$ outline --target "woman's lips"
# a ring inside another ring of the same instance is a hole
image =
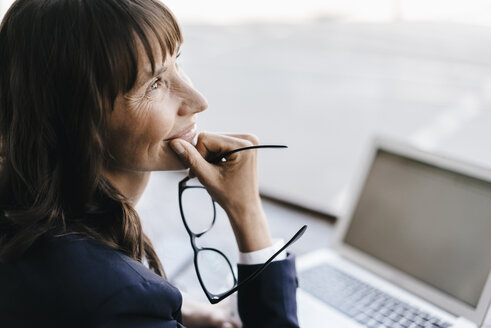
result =
[[[185,140],[193,144],[194,146],[197,133],[197,126],[198,125],[194,124],[192,126],[182,131],[177,133],[173,136],[167,139],[164,140],[166,141],[170,141],[177,138]]]

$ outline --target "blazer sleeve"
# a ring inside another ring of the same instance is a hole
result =
[[[179,328],[184,327],[181,323],[182,319],[181,312],[182,297],[180,293],[170,292],[163,286],[157,283],[146,281],[125,287],[111,296],[100,305],[94,318],[93,327],[108,328],[116,327],[121,328],[131,327],[148,328]]]
[[[243,328],[259,328],[266,327],[299,328],[297,316],[296,291],[298,283],[295,266],[295,259],[293,255],[289,254],[287,259],[273,262],[257,277],[251,281],[243,288],[238,290],[238,302],[239,314],[243,323]],[[245,279],[257,269],[261,265],[244,265],[238,264],[238,277],[239,281]]]

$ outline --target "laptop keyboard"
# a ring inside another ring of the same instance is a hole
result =
[[[337,310],[352,318],[360,324],[370,328],[447,328],[452,326],[450,323],[443,321],[438,318],[387,294],[355,278],[350,275],[327,264],[324,264],[300,273],[300,287]]]

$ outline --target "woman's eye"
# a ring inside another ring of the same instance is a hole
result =
[[[161,84],[162,84],[162,80],[160,78],[156,80],[151,84],[150,88],[149,86],[149,91],[152,91],[158,89]]]
[[[153,90],[157,89],[158,87],[158,81],[156,81],[151,85],[150,89]]]

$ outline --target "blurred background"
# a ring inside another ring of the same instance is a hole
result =
[[[259,160],[261,193],[266,196],[312,210],[315,214],[265,201],[273,235],[288,238],[306,221],[312,226],[306,237],[310,242],[299,242],[295,249],[298,254],[326,245],[332,231],[321,214],[342,215],[351,185],[361,167],[373,137],[382,135],[413,144],[421,148],[491,169],[491,0],[259,0],[237,1],[215,0],[166,0],[182,25],[185,41],[182,47],[181,65],[209,101],[209,109],[200,116],[198,122],[202,131],[251,132],[260,137],[262,143],[288,144],[288,150],[260,150]],[[177,183],[185,172],[155,173],[138,209],[172,280],[183,289],[201,294],[197,285],[192,287],[183,276],[196,281],[192,267],[192,251],[181,222],[177,205]],[[224,218],[222,228],[211,241],[234,256],[233,241],[222,236],[232,236]],[[0,0],[0,16],[4,14],[12,0]]]
[[[265,143],[286,143],[290,148],[285,151],[263,151],[260,156],[260,182],[264,194],[326,213],[341,214],[344,210],[347,194],[373,135],[383,135],[409,142],[421,147],[484,166],[491,167],[491,23],[491,1],[480,0],[305,0],[197,1],[167,0],[167,4],[183,23],[184,39],[182,64],[197,86],[208,97],[210,107],[199,120],[203,130],[254,132]]]

